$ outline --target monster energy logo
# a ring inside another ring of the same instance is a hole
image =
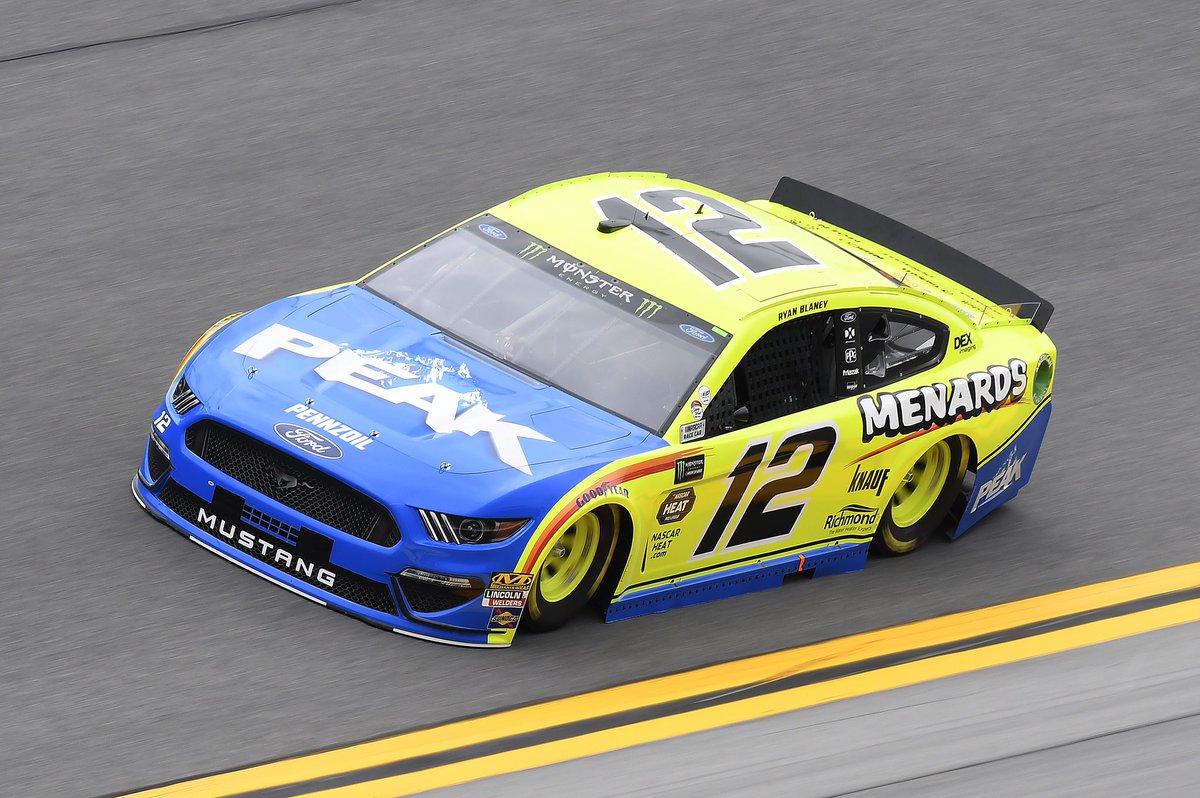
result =
[[[547,247],[538,244],[534,242],[529,242],[518,254],[521,259],[533,259],[547,252]]]
[[[643,299],[635,312],[638,317],[649,319],[655,316],[664,306],[650,299]]]

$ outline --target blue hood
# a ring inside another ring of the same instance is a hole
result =
[[[511,478],[499,480],[511,489],[535,479],[589,463],[591,468],[630,453],[664,445],[658,437],[459,343],[396,306],[356,286],[278,301],[241,317],[217,334],[187,368],[188,379],[210,413],[228,419],[267,441],[279,436],[327,470],[386,469],[388,477],[415,476],[426,469],[454,474],[508,473]]]

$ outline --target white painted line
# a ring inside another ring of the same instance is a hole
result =
[[[477,648],[507,648],[512,644],[497,644],[464,642],[429,636],[393,627],[391,631],[402,635],[427,641],[460,647]]]
[[[131,483],[131,490],[135,499],[144,510],[146,510],[147,506],[137,490],[138,477],[136,472]]]

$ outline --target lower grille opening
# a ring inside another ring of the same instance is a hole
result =
[[[314,567],[311,573],[282,569],[276,552],[283,550],[289,552],[288,563],[301,557],[293,547],[279,544],[274,542],[267,552],[258,545],[248,547],[234,544],[235,548],[274,569],[363,607],[396,616],[398,611],[390,586],[384,582],[378,582],[336,566],[336,578],[331,586],[320,581],[318,569]],[[172,479],[168,479],[159,494],[159,499],[171,510],[197,529],[212,536],[214,531],[199,521],[201,510],[211,512],[209,504]],[[261,533],[253,527],[247,526],[247,530],[261,539]]]
[[[484,593],[484,588],[457,588],[439,585],[406,577],[398,576],[392,579],[411,610],[416,613],[434,613],[461,606],[479,598]]]
[[[147,446],[147,470],[151,483],[156,483],[170,470],[170,460],[153,436],[150,436]]]
[[[328,526],[384,547],[392,547],[400,541],[401,534],[391,515],[383,505],[333,477],[270,445],[214,421],[204,420],[188,428],[185,438],[188,448],[206,462],[244,485]]]

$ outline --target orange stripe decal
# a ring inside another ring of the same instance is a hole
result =
[[[701,448],[697,447],[666,455],[662,455],[643,462],[632,464],[619,469],[610,474],[598,477],[580,493],[600,487],[604,483],[611,485],[624,483],[673,468],[675,460],[700,452]],[[523,572],[531,572],[541,553],[566,522],[579,508],[568,505],[561,509],[550,524],[542,534],[519,570]]]

